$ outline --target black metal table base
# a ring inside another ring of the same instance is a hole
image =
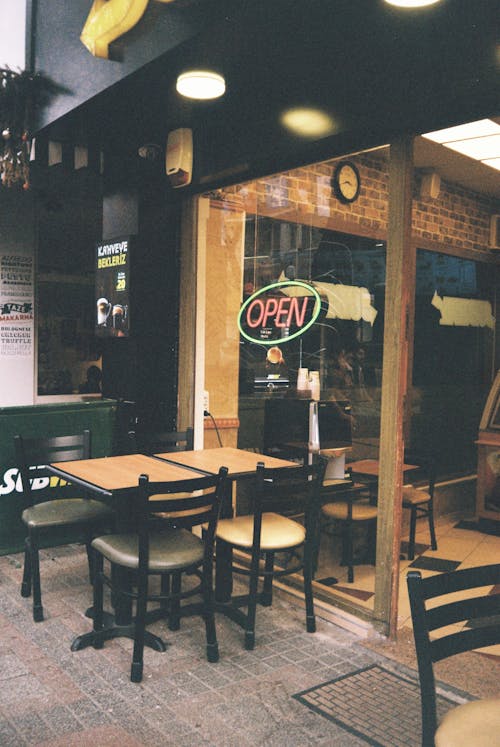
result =
[[[92,631],[81,635],[75,638],[71,645],[71,651],[78,651],[90,646],[95,646],[96,642],[100,644],[105,641],[120,637],[126,637],[133,640],[134,636],[135,628],[134,624],[121,626],[115,625],[105,628],[98,632]],[[169,644],[165,643],[161,638],[145,630],[145,635],[144,644],[152,649],[160,652],[164,652]]]

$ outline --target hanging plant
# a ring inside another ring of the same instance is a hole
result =
[[[0,180],[2,185],[8,187],[19,184],[25,189],[29,189],[29,165],[30,143],[29,129],[36,97],[40,88],[41,76],[26,71],[16,72],[8,68],[0,68]]]

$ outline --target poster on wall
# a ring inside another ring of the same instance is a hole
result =
[[[96,247],[96,264],[95,297],[96,301],[95,314],[95,324],[96,334],[101,337],[127,337],[129,333],[129,319],[130,315],[129,304],[129,284],[130,252],[131,238],[127,237],[98,243]]]
[[[33,257],[15,254],[2,254],[0,258],[0,358],[24,357],[33,355],[34,294]]]

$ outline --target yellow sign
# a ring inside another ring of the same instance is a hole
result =
[[[112,42],[135,26],[143,16],[149,0],[94,0],[80,37],[83,43],[95,57],[109,58],[109,46]],[[175,0],[156,0],[165,3],[172,2]]]

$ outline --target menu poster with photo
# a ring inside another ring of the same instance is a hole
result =
[[[95,310],[95,327],[97,335],[103,337],[127,337],[129,333],[129,282],[130,254],[131,238],[127,237],[101,242],[96,246],[96,269],[95,292],[96,305]]]
[[[34,276],[33,257],[29,256],[13,254],[0,255],[0,357],[24,357],[33,355],[34,345],[33,338],[34,316]]]

